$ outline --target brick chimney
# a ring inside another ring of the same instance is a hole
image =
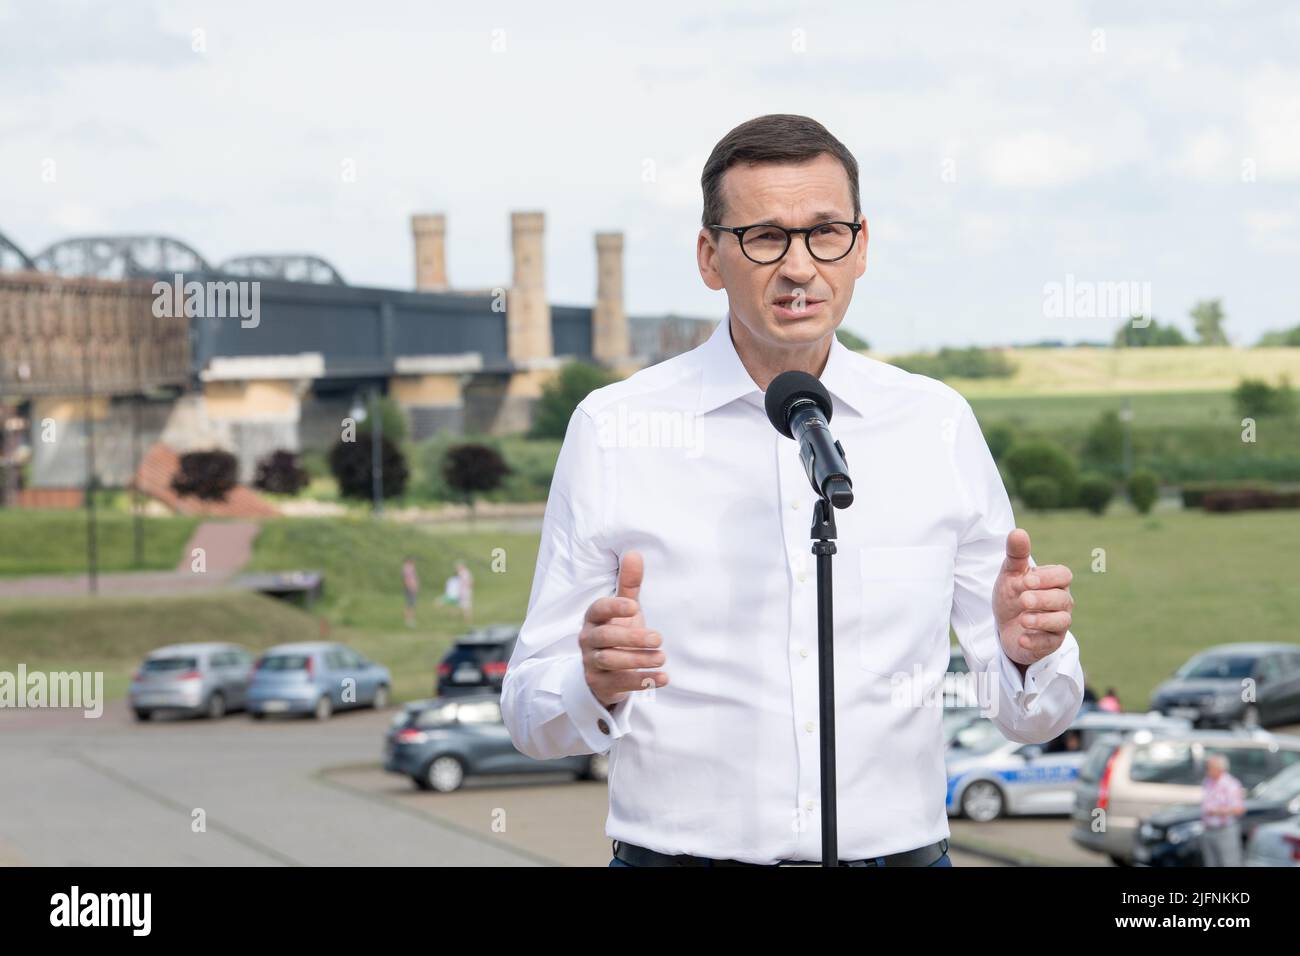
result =
[[[514,267],[512,284],[507,297],[507,357],[515,361],[552,357],[551,313],[545,290],[544,234],[544,212],[513,212],[511,216]]]
[[[596,233],[595,239],[597,254],[597,281],[596,300],[592,317],[592,344],[593,356],[597,361],[613,365],[626,361],[629,357],[630,347],[629,331],[623,298],[623,233]]]
[[[445,242],[446,218],[444,214],[416,214],[411,217],[411,227],[414,238],[416,267],[416,289],[420,291],[445,291],[449,289],[445,261]]]

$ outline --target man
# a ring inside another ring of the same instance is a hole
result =
[[[1227,758],[1222,754],[1212,754],[1207,758],[1201,805],[1201,818],[1204,828],[1201,840],[1203,862],[1206,867],[1242,866],[1242,836],[1239,817],[1245,813],[1243,785],[1227,771]]]
[[[418,599],[419,583],[415,562],[413,556],[408,556],[403,560],[402,571],[403,586],[405,601],[405,621],[407,627],[415,627],[415,610]]]
[[[796,368],[819,377],[834,400],[832,430],[846,452],[856,498],[839,512],[833,588],[837,720],[838,856],[851,865],[948,865],[941,689],[950,654],[949,623],[988,694],[986,708],[1004,734],[1021,742],[1045,742],[1064,732],[1079,709],[1083,678],[1071,624],[1070,570],[1032,564],[1028,534],[1015,528],[1007,495],[968,404],[950,387],[850,352],[834,336],[866,265],[867,223],[860,210],[857,162],[841,143],[811,118],[773,114],[743,123],[716,146],[703,171],[704,214],[696,251],[704,284],[727,295],[728,315],[704,345],[588,394],[569,422],[551,486],[529,606],[503,685],[502,712],[516,747],[537,759],[608,751],[612,866],[765,864],[820,860],[817,611],[810,528],[815,497],[793,441],[776,432],[764,414],[764,390],[777,373]]]
[[[465,624],[470,624],[472,617],[472,603],[473,577],[466,564],[463,560],[458,560],[456,564],[457,592],[457,600],[462,613],[462,617]]]

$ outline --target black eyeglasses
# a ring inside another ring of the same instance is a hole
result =
[[[810,255],[818,261],[831,262],[844,258],[852,251],[858,231],[862,228],[861,222],[829,221],[806,228],[789,229],[771,224],[758,224],[742,227],[729,227],[714,223],[710,228],[722,230],[736,236],[746,257],[757,264],[771,264],[782,258],[789,249],[792,234],[802,234]]]

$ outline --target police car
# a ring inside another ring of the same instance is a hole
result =
[[[947,780],[946,806],[949,816],[963,816],[975,822],[988,822],[1004,815],[1044,814],[1068,816],[1074,808],[1074,783],[1092,745],[1100,736],[1148,731],[1156,734],[1186,732],[1192,725],[1186,718],[1166,717],[1157,713],[1113,713],[1093,710],[1080,714],[1065,732],[1044,744],[1024,744],[1006,740],[991,719],[982,716],[954,732],[946,752]]]

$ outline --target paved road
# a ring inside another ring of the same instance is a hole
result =
[[[0,711],[0,865],[606,865],[610,846],[603,832],[608,796],[603,784],[573,781],[561,775],[471,781],[463,791],[450,795],[417,792],[405,779],[381,772],[375,763],[389,714],[366,711],[339,715],[326,724],[300,720],[251,721],[239,714],[219,722],[167,720],[136,724],[118,701],[96,721],[68,711]],[[206,832],[192,831],[194,809],[206,814]],[[981,865],[981,860],[954,853],[956,865]]]

